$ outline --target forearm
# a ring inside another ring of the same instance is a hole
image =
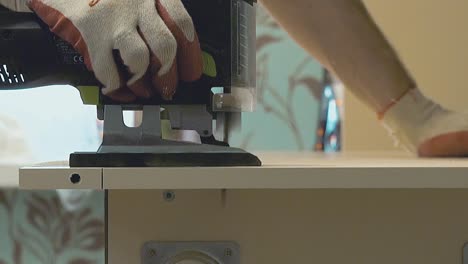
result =
[[[261,0],[262,4],[291,36],[306,50],[342,80],[348,88],[376,111],[382,111],[387,104],[414,86],[413,80],[386,39],[380,31],[368,13],[363,3],[359,0]],[[388,95],[378,97],[364,90],[379,89],[379,92]]]

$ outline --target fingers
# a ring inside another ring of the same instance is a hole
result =
[[[176,91],[178,83],[178,77],[177,64],[174,62],[169,70],[165,75],[161,76],[158,75],[158,70],[160,67],[159,60],[154,56],[152,56],[151,60],[150,73],[152,84],[155,89],[156,89],[163,99],[167,100],[171,100]]]
[[[88,69],[93,71],[96,77],[105,86],[102,90],[103,94],[120,101],[130,101],[138,97],[148,97],[152,96],[152,90],[156,90],[166,100],[172,99],[177,87],[179,78],[185,81],[193,81],[199,79],[203,70],[201,51],[197,35],[191,18],[180,0],[146,0],[141,2],[143,6],[138,17],[138,26],[141,36],[135,31],[104,45],[100,45],[98,50],[89,49],[80,32],[71,21],[60,12],[38,0],[30,0],[30,6],[49,26],[53,32],[72,45],[83,56]],[[125,69],[122,69],[120,61],[115,59],[112,53],[113,48],[119,50],[121,59]]]
[[[185,81],[194,81],[200,78],[203,70],[202,55],[200,46],[193,22],[189,14],[180,0],[156,0],[157,8],[159,14],[176,39],[178,47],[177,50],[177,59],[179,71],[179,78]]]
[[[128,62],[129,68],[134,78],[129,81],[130,87],[134,88],[132,93],[128,88],[122,85],[121,79],[123,79],[123,70],[117,68],[112,52],[110,47],[96,55],[94,66],[90,58],[88,48],[79,31],[67,17],[55,9],[38,0],[33,0],[29,2],[29,7],[49,26],[51,30],[61,38],[71,44],[84,58],[85,63],[88,69],[94,71],[96,77],[105,87],[102,92],[107,96],[116,101],[123,102],[133,102],[136,98],[134,93],[138,95],[145,95],[144,90],[148,91],[148,85],[142,85],[141,76],[144,74],[149,63],[149,58],[148,49],[140,37],[140,42],[137,48],[132,49],[128,52],[124,52],[124,60]],[[130,57],[135,56],[142,60],[142,64],[138,66]],[[130,40],[115,44],[120,47],[125,47]],[[143,54],[146,49],[146,68],[143,64],[145,64],[145,55]],[[141,74],[143,67],[145,68]]]
[[[92,54],[92,64],[96,78],[104,85],[102,92],[105,96],[106,95],[113,93],[121,87],[121,81],[118,69],[112,52],[112,48],[104,48],[95,54]]]
[[[106,95],[108,97],[115,101],[126,103],[134,102],[137,98],[133,92],[126,87],[124,87],[117,90],[111,92]]]
[[[192,19],[186,10],[184,6],[180,0],[156,0],[157,8],[161,16],[168,26],[166,19],[170,20],[170,23],[175,25],[184,35],[183,37],[190,42],[194,42],[196,34]],[[167,14],[163,17],[163,12]]]
[[[174,70],[176,66],[175,61],[177,50],[177,44],[176,40],[159,15],[153,1],[144,1],[147,6],[143,7],[144,13],[140,16],[139,27],[142,35],[144,39],[149,47],[152,54],[151,58],[150,69],[155,87],[164,99],[168,100],[171,99],[175,92],[177,85],[177,71]]]
[[[126,34],[120,38],[117,39],[114,48],[119,50],[122,62],[126,67],[126,72],[129,77],[127,84],[131,91],[137,96],[147,98],[151,97],[151,87],[144,78],[150,62],[150,56],[148,48],[143,40],[136,30]]]

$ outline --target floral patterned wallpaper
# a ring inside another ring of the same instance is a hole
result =
[[[289,150],[314,151],[322,88],[321,84],[323,73],[322,67],[291,40],[288,36],[263,9],[258,8],[257,45],[257,72],[258,104],[255,112],[244,114],[242,132],[231,137],[231,144],[250,150]],[[61,205],[55,191],[37,192],[10,190],[0,190],[0,264],[104,264],[104,192],[95,192],[86,207],[76,212],[67,212]],[[24,112],[22,107],[12,104],[1,108],[19,119],[29,131],[38,131],[47,129],[48,133],[33,133],[29,141],[44,160],[60,159],[72,151],[94,149],[98,146],[97,129],[80,130],[96,116],[93,109],[83,109],[72,89],[60,89],[53,92],[55,97],[57,92],[68,93],[62,98],[74,97],[76,108],[69,116],[59,115],[61,111],[56,111],[60,106],[55,105],[48,110],[42,107],[42,111],[49,111],[52,117],[44,120],[44,114],[32,119],[30,111]],[[41,134],[63,140],[56,146],[47,146]],[[79,140],[69,140],[60,130],[74,126],[69,132],[75,131]],[[31,94],[31,105],[36,101],[37,95]],[[58,126],[54,133],[50,135],[50,128],[54,125]],[[6,100],[5,104],[15,100]],[[26,93],[22,98],[28,98]]]
[[[0,264],[104,264],[105,229],[104,222],[104,192],[95,192],[86,207],[78,211],[68,212],[63,208],[55,191],[37,191],[0,190]]]
[[[320,110],[320,100],[323,91],[322,80],[324,73],[323,67],[294,42],[285,31],[281,29],[268,13],[263,8],[257,8],[257,107],[253,113],[243,113],[242,128],[241,132],[233,136],[230,140],[231,144],[249,150],[275,150],[298,151],[313,151],[316,139],[316,133]]]

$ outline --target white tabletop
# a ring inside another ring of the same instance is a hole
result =
[[[2,165],[4,166],[0,166],[0,188],[15,188],[18,186],[19,182],[18,171],[19,173],[19,166],[17,165]]]
[[[168,168],[164,167],[156,168],[71,168],[64,166],[50,166],[30,167],[21,169],[20,176],[21,187],[29,189],[162,189],[278,189],[327,188],[468,188],[468,159],[420,159],[401,153],[377,153],[351,153],[328,155],[309,153],[256,153],[263,162],[263,167],[192,167]],[[82,181],[78,184],[71,184],[70,179],[71,174],[79,174]]]

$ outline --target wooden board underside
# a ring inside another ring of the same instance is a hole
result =
[[[109,264],[140,263],[139,253],[144,242],[151,240],[162,241],[192,241],[235,240],[241,245],[242,264],[278,264],[309,263],[332,264],[350,263],[363,264],[419,264],[461,263],[463,245],[468,239],[468,190],[396,190],[375,189],[371,190],[228,190],[225,194],[220,190],[191,190],[175,191],[175,201],[168,202],[163,199],[163,192],[156,190],[109,190]]]

